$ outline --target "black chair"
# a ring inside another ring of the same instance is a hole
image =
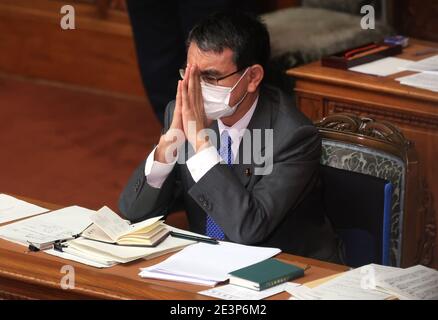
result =
[[[359,267],[371,263],[375,263],[383,265],[389,265],[390,259],[390,233],[391,211],[392,184],[386,180],[368,175],[321,165],[321,175],[323,186],[323,201],[326,212],[336,231],[343,243],[346,265],[353,267]]]

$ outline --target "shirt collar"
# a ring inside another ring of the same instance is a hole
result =
[[[251,107],[245,114],[245,115],[234,124],[230,127],[226,126],[220,119],[217,120],[219,132],[220,137],[221,136],[223,131],[226,130],[228,131],[234,145],[236,142],[240,143],[240,140],[252,117],[256,108],[258,102],[259,96],[257,96]]]

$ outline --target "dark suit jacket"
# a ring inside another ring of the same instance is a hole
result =
[[[260,90],[259,101],[248,127],[251,132],[255,129],[273,129],[273,169],[269,175],[254,175],[258,161],[253,161],[249,164],[239,163],[229,167],[223,163],[216,164],[196,184],[185,164],[177,164],[160,189],[149,186],[144,175],[145,160],[140,164],[133,174],[121,195],[119,204],[122,214],[131,221],[138,221],[155,216],[169,213],[177,198],[182,197],[191,230],[205,235],[207,212],[223,230],[227,240],[243,244],[278,247],[285,252],[330,261],[338,261],[337,243],[335,235],[323,212],[319,178],[319,165],[321,150],[321,141],[316,128],[294,105],[293,101],[276,88],[262,86]],[[173,113],[174,103],[170,103],[167,108],[165,119],[165,130],[170,125]],[[211,126],[219,138],[217,122],[215,120]],[[243,159],[242,143],[239,148],[239,159]],[[261,153],[266,149],[262,140]]]

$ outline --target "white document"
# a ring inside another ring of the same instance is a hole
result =
[[[257,291],[242,287],[230,284],[198,292],[200,294],[208,296],[225,300],[260,300],[285,291],[289,287],[297,287],[301,284],[291,283],[284,283],[261,291]]]
[[[430,90],[436,92],[438,92],[438,72],[437,74],[422,72],[424,73],[419,73],[399,78],[396,79],[397,82],[398,80],[401,84],[410,86],[423,89]]]
[[[377,278],[377,285],[388,291],[392,292],[401,299],[428,300],[438,300],[438,271],[421,265],[417,265],[406,269],[402,269],[391,273],[385,274]]]
[[[421,72],[429,72],[438,74],[438,55],[436,55],[431,57],[414,62],[402,68],[403,70],[407,70]]]
[[[27,246],[29,242],[36,244],[51,242],[56,240],[68,238],[72,236],[80,233],[91,224],[90,216],[96,211],[77,206],[72,206],[54,211],[0,227],[0,238]]]
[[[35,205],[18,199],[14,197],[4,194],[0,194],[0,224],[20,219],[42,213],[49,211],[48,209],[41,207]]]
[[[349,70],[362,73],[379,76],[386,76],[401,72],[401,68],[405,67],[412,63],[413,61],[394,57],[387,57],[382,59],[360,65],[348,69]]]
[[[280,249],[240,245],[228,242],[221,242],[217,244],[198,243],[188,247],[170,257],[164,261],[156,265],[142,269],[151,272],[155,272],[183,277],[185,277],[193,283],[198,279],[210,281],[221,282],[227,280],[230,272],[270,258],[282,251]]]
[[[376,277],[399,270],[398,268],[382,266],[374,264],[371,264],[354,270],[349,271],[312,289],[302,288],[299,289],[293,294],[295,299],[335,300],[380,300],[389,299],[393,296],[390,293],[376,290]]]

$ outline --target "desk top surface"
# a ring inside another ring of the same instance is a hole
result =
[[[73,265],[75,272],[75,289],[69,289],[76,295],[92,298],[119,299],[188,299],[193,300],[210,298],[196,293],[202,290],[208,289],[208,287],[177,282],[151,279],[143,279],[138,276],[139,268],[155,264],[167,258],[169,254],[147,261],[142,259],[126,264],[121,264],[105,269],[99,269],[49,255],[43,252],[28,252],[26,247],[0,239],[0,278],[23,282],[37,286],[42,290],[46,288],[62,290],[60,285],[62,277],[66,275],[60,271],[64,265]],[[276,258],[302,266],[309,264],[311,267],[304,276],[295,282],[304,283],[330,276],[348,269],[346,266],[338,265],[307,258],[281,253]],[[52,210],[60,208],[60,206],[19,197],[22,199]],[[269,299],[287,299],[290,294],[282,293],[274,296]]]
[[[431,91],[412,87],[401,84],[394,79],[416,73],[411,71],[404,71],[384,77],[380,77],[372,75],[364,74],[352,71],[321,66],[321,61],[316,61],[311,63],[287,70],[287,74],[296,78],[301,79],[339,85],[358,88],[378,92],[386,93],[438,103],[438,93]],[[422,55],[417,55],[417,53],[438,48],[438,43],[416,40],[411,38],[411,44],[407,47],[403,49],[403,52],[395,57],[416,61],[424,59],[438,54],[438,51]]]

